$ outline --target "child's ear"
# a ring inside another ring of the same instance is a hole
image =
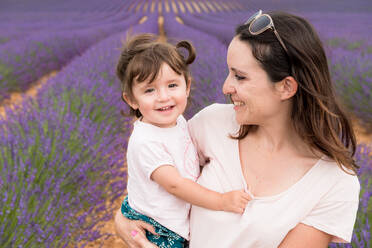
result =
[[[126,103],[132,108],[136,110],[137,108],[138,110],[138,105],[135,100],[131,99],[133,98],[129,96],[124,92],[123,91],[122,96],[123,98]]]
[[[281,81],[275,84],[275,86],[280,96],[281,100],[285,100],[290,98],[296,94],[298,87],[298,83],[292,76],[288,76]]]
[[[189,97],[191,86],[191,84],[192,80],[190,76],[188,79],[187,85],[185,86],[187,86],[186,90],[186,94],[188,98]]]

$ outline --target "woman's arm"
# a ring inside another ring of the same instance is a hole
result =
[[[174,166],[168,165],[163,165],[155,170],[151,175],[151,179],[158,183],[160,185],[168,192],[183,200],[195,205],[217,211],[228,211],[243,214],[245,207],[250,199],[250,196],[242,190],[231,191],[226,193],[220,193],[208,189],[189,179],[182,177]]]
[[[279,248],[311,248],[315,247],[320,248],[327,248],[330,242],[332,237],[328,234],[313,227],[300,223],[288,233],[284,239],[278,247]]]
[[[155,235],[158,235],[155,231],[153,226],[149,224],[142,221],[132,220],[125,218],[122,214],[120,208],[116,213],[114,221],[115,221],[115,225],[116,231],[119,237],[131,248],[139,248],[156,247],[146,239],[145,230],[149,231]]]

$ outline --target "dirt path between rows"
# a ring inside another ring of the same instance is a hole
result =
[[[106,235],[101,238],[89,243],[84,247],[89,248],[98,248],[96,247],[105,248],[128,248],[128,247],[119,237],[116,233],[114,221],[114,217],[116,212],[120,207],[123,199],[126,194],[127,193],[123,191],[123,197],[119,197],[113,204],[109,200],[105,203],[110,207],[114,207],[113,218],[108,221],[104,223],[99,223],[104,225],[103,226],[100,230],[101,230],[101,233],[107,234],[109,235]]]
[[[8,107],[14,109],[15,106],[19,106],[20,105],[22,101],[24,96],[28,96],[33,98],[36,97],[38,91],[43,85],[47,83],[49,79],[53,78],[59,72],[55,70],[46,74],[39,79],[35,82],[31,83],[31,87],[25,92],[17,92],[11,93],[10,98],[1,103],[0,108],[0,116],[6,118],[5,108]]]

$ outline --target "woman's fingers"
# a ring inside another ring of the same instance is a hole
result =
[[[159,235],[155,232],[155,230],[154,226],[153,226],[150,224],[143,221],[136,221],[138,226],[150,232],[155,235]]]
[[[146,236],[140,233],[135,230],[134,229],[131,233],[131,235],[134,241],[142,248],[156,248],[159,247],[155,245],[150,242],[146,239]]]
[[[128,219],[123,216],[120,209],[116,212],[115,219],[115,225],[116,231],[119,236],[129,248],[141,248],[133,239],[131,235],[131,230],[137,230],[137,232],[141,232],[144,233],[144,229],[140,226],[134,221]]]
[[[152,225],[140,220],[130,220],[126,218],[122,215],[120,208],[115,215],[115,224],[116,230],[118,234],[125,243],[131,248],[152,248],[157,247],[148,241],[146,237],[145,230],[149,231],[155,235],[159,235],[155,231],[154,227]]]

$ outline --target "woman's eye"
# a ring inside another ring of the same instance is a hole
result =
[[[244,80],[246,77],[241,76],[237,75],[235,75],[235,78],[238,80]]]
[[[169,86],[167,87],[172,88],[179,86],[175,83],[171,83],[173,84],[169,84]]]
[[[153,88],[149,88],[144,91],[146,93],[150,93],[154,91],[154,89]]]

